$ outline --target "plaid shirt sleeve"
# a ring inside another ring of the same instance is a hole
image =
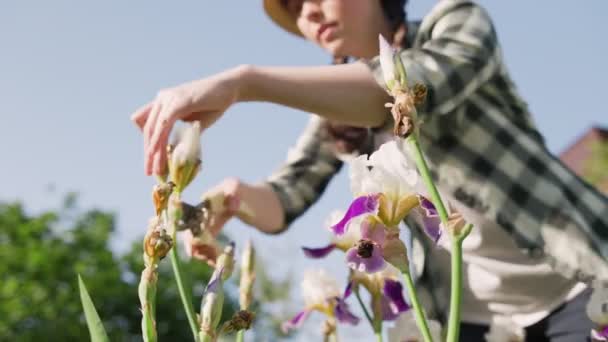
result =
[[[304,213],[309,207],[315,203],[322,194],[332,177],[340,170],[343,163],[337,158],[323,129],[324,120],[315,115],[311,115],[310,121],[300,136],[296,144],[288,153],[286,162],[282,165],[267,179],[267,183],[271,186],[278,196],[285,213],[285,229],[298,217]]]

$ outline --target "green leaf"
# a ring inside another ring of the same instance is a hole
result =
[[[109,339],[102,322],[90,297],[82,278],[78,275],[80,295],[84,311],[87,324],[92,342],[109,342]]]

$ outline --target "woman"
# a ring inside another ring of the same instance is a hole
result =
[[[238,217],[265,233],[279,233],[317,200],[332,177],[341,167],[341,151],[369,152],[368,147],[381,143],[383,133],[393,126],[391,114],[381,109],[388,100],[377,60],[379,33],[403,49],[400,54],[412,83],[420,82],[428,86],[428,97],[418,114],[424,119],[420,139],[440,188],[475,227],[463,245],[465,262],[461,341],[481,341],[493,318],[508,316],[534,341],[582,341],[588,338],[591,324],[582,310],[589,294],[581,280],[606,279],[608,208],[606,199],[582,182],[548,152],[505,68],[494,28],[486,12],[469,0],[441,0],[419,24],[405,21],[404,1],[376,0],[265,0],[264,9],[279,26],[320,46],[338,61],[351,57],[360,61],[332,66],[274,68],[251,66],[241,66],[213,76],[161,91],[155,99],[133,115],[133,119],[143,131],[147,174],[162,172],[168,135],[176,120],[200,120],[203,127],[209,127],[234,103],[244,101],[267,101],[315,113],[285,164],[262,184],[249,185],[234,179],[227,180],[212,190],[227,195],[229,211],[216,218],[215,233],[233,215],[240,201],[246,202],[255,213],[255,217]],[[441,318],[446,313],[449,298],[449,244],[440,248],[429,246],[425,239],[417,239],[425,245],[425,268],[418,285],[433,294],[425,304]],[[369,143],[367,127],[376,143]]]

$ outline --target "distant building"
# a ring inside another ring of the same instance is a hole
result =
[[[564,151],[560,155],[560,159],[578,175],[594,185],[604,193],[608,195],[608,130],[600,127],[592,127]]]

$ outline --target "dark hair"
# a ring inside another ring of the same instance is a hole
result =
[[[387,18],[391,25],[391,29],[393,33],[393,46],[398,47],[407,47],[404,45],[408,43],[405,41],[406,35],[407,13],[405,9],[407,4],[408,0],[381,0],[381,5],[384,12]]]
[[[362,128],[327,122],[326,125],[326,132],[331,137],[334,142],[334,148],[342,153],[349,153],[356,150],[362,153],[371,153],[370,149],[372,144],[370,129]],[[405,9],[408,0],[381,0],[381,5],[385,15],[391,25],[391,30],[393,34],[392,41],[392,45],[396,48],[407,48],[408,43],[406,39],[407,33],[407,13]],[[343,64],[348,62],[348,57],[333,56],[333,64]]]

